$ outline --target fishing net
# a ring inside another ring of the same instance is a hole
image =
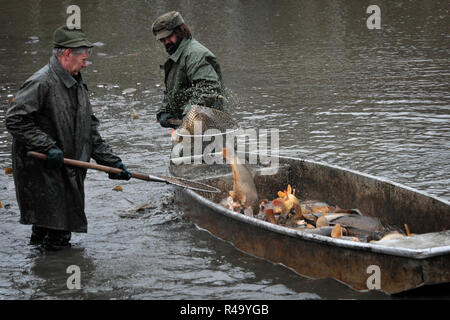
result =
[[[193,105],[178,128],[172,134],[172,139],[173,143],[171,152],[170,163],[172,167],[185,168],[197,167],[196,173],[200,165],[205,170],[201,176],[207,176],[206,171],[215,173],[224,172],[228,173],[230,166],[223,163],[223,158],[222,151],[223,147],[236,149],[236,141],[235,136],[240,128],[235,120],[226,112],[208,107],[197,105]],[[179,171],[175,176],[181,175]]]
[[[220,190],[212,186],[196,181],[189,180],[178,177],[168,176],[161,176],[160,178],[164,180],[164,182],[181,187],[203,192],[214,193],[218,193],[221,191]]]
[[[198,105],[193,105],[185,117],[181,125],[177,130],[177,135],[184,137],[195,136],[199,135],[206,136],[212,136],[225,134],[233,132],[239,129],[239,127],[235,120],[227,113],[220,110]]]

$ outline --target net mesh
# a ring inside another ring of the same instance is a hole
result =
[[[207,130],[210,135],[218,135],[231,132],[236,131],[239,127],[235,120],[227,113],[220,110],[198,105],[193,105],[181,124],[176,133],[181,136],[185,136],[204,135]]]
[[[221,191],[220,190],[212,186],[202,183],[177,177],[169,176],[162,176],[161,178],[165,179],[168,183],[179,186],[184,188],[188,188],[193,190],[206,192],[213,193],[218,193]]]

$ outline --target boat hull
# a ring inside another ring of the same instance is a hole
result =
[[[276,263],[282,264],[303,276],[314,278],[333,278],[359,291],[375,289],[391,294],[399,293],[422,286],[450,282],[450,231],[450,207],[448,203],[395,183],[341,168],[299,159],[280,158],[280,168],[275,175],[258,175],[255,180],[260,195],[267,198],[278,190],[284,189],[288,183],[296,187],[301,199],[316,199],[336,204],[346,208],[358,208],[366,215],[379,218],[382,222],[400,226],[407,222],[418,233],[429,233],[419,244],[420,235],[416,240],[417,246],[413,243],[396,245],[394,239],[390,246],[367,243],[360,243],[313,234],[272,224],[228,210],[217,204],[218,200],[226,195],[226,191],[232,189],[232,179],[229,175],[203,180],[224,191],[222,195],[214,196],[181,189],[177,190],[176,202],[184,208],[185,216],[198,226],[208,231],[217,237],[233,244],[236,248],[254,256]],[[425,227],[420,223],[429,223]]]

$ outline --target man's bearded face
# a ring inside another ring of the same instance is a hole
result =
[[[169,36],[160,40],[164,45],[167,53],[170,55],[174,53],[177,49],[182,39],[182,38],[177,36],[175,32]]]

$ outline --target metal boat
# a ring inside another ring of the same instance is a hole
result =
[[[171,163],[170,170],[173,175],[196,179],[220,189],[221,193],[211,194],[182,189],[176,189],[176,201],[183,209],[185,216],[199,227],[208,231],[215,236],[231,243],[240,250],[257,257],[286,266],[301,275],[311,278],[332,278],[360,291],[377,289],[392,295],[423,286],[450,283],[450,203],[444,200],[406,186],[381,178],[332,165],[303,159],[279,157],[277,167],[264,167],[257,169],[258,173],[255,178],[259,198],[273,199],[278,190],[284,190],[289,183],[294,188],[299,199],[314,199],[338,205],[342,208],[358,208],[365,216],[376,217],[383,224],[401,227],[407,224],[416,235],[377,243],[357,242],[284,227],[229,210],[218,204],[233,188],[233,179],[229,165],[177,164]]]

